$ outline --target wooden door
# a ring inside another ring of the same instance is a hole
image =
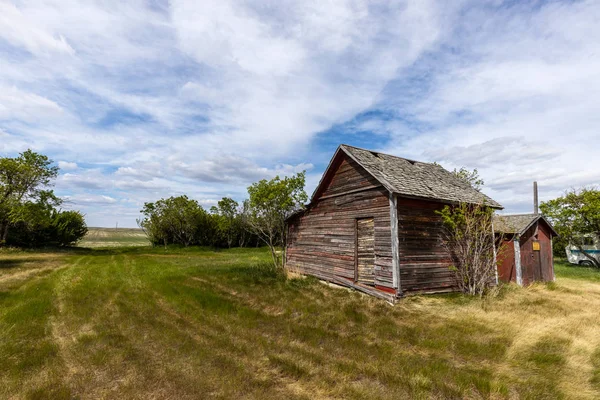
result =
[[[356,278],[357,282],[370,285],[374,285],[375,250],[374,219],[372,218],[362,218],[356,220]]]
[[[539,251],[533,249],[532,240],[528,240],[521,248],[521,255],[522,253],[521,262],[522,274],[523,280],[523,284],[527,286],[534,282],[540,281],[540,260]]]
[[[542,281],[541,270],[540,250],[534,250],[533,253],[533,258],[532,262],[534,281],[537,282]]]

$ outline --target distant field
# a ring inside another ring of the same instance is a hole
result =
[[[104,247],[141,246],[146,246],[150,245],[145,234],[141,229],[133,228],[100,228],[90,227],[87,236],[77,245],[80,247],[87,247],[91,248]]]

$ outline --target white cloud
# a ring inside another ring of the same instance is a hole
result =
[[[81,195],[65,196],[64,195],[63,200],[68,204],[78,204],[76,205],[87,204],[99,205],[108,204],[113,204],[118,203],[116,199],[106,195],[101,195],[79,194]]]
[[[87,170],[80,173],[67,172],[60,175],[57,181],[56,185],[60,188],[83,189],[103,189],[108,190],[114,185],[108,185],[104,175],[98,170]]]
[[[212,158],[189,164],[181,162],[175,161],[172,167],[177,171],[190,178],[205,182],[223,182],[248,183],[277,175],[289,175],[303,171],[312,169],[314,165],[307,163],[303,163],[295,166],[287,164],[278,165],[273,169],[262,167],[251,161],[241,157],[230,155],[225,155]]]
[[[71,171],[76,170],[79,168],[77,164],[78,163],[73,162],[61,161],[58,162],[58,167],[59,167],[61,171]]]
[[[36,94],[23,91],[14,86],[10,87],[2,87],[0,84],[0,120],[5,119],[19,119],[25,121],[38,120],[43,117],[54,117],[63,113],[63,109],[55,102]]]
[[[533,164],[555,159],[560,156],[562,150],[550,143],[543,146],[538,146],[536,142],[525,137],[513,136],[515,137],[497,137],[482,143],[478,143],[467,146],[446,146],[434,147],[424,150],[423,154],[426,158],[461,166],[468,165],[473,168],[485,168],[491,165],[508,165],[517,163],[522,166]]]
[[[29,18],[13,4],[3,0],[0,3],[0,36],[15,46],[22,46],[29,51],[37,55],[44,55],[55,52],[62,53],[73,54],[74,50],[61,35],[56,35],[40,26],[39,22]]]

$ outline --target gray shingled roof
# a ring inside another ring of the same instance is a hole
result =
[[[531,214],[523,214],[521,215],[495,215],[493,223],[494,223],[494,231],[500,233],[518,233],[520,234],[526,231],[527,228],[532,225],[539,215]]]
[[[497,233],[510,233],[523,234],[528,229],[537,221],[541,219],[545,221],[552,230],[554,234],[558,236],[551,224],[540,214],[519,214],[515,215],[494,215],[494,231]]]
[[[385,187],[391,192],[411,197],[418,197],[457,202],[480,204],[484,203],[491,207],[502,208],[500,204],[473,188],[467,183],[437,164],[418,162],[382,153],[375,152],[342,144],[339,148],[359,164]]]

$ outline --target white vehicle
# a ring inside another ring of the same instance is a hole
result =
[[[600,238],[596,236],[592,235],[585,235],[580,238],[581,248],[587,253],[592,256],[596,259],[600,261]],[[592,261],[587,257],[583,253],[578,247],[570,243],[566,248],[566,252],[568,261],[573,264],[584,265],[589,266],[593,266]]]

